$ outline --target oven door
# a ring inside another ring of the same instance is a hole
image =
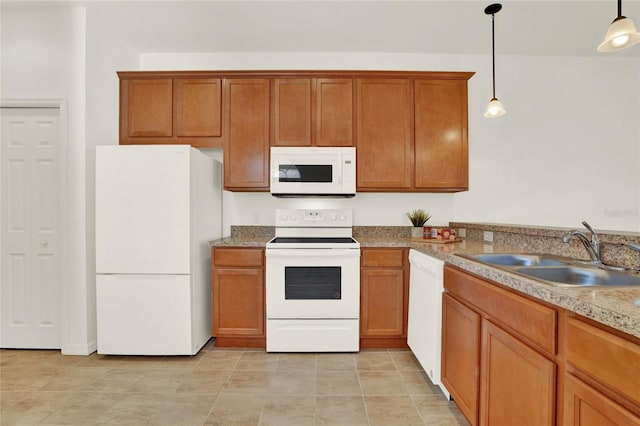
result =
[[[266,254],[266,302],[267,318],[276,319],[312,318],[317,319],[355,319],[359,318],[360,302],[360,249],[299,249],[267,249]]]

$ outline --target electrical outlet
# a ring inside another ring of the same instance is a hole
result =
[[[484,231],[484,233],[483,237],[484,241],[489,242],[493,242],[493,232],[489,231]]]
[[[459,228],[458,231],[458,236],[461,238],[466,238],[466,229],[464,228]]]

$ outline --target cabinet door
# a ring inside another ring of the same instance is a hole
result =
[[[567,318],[566,333],[566,345],[565,358],[568,364],[585,374],[587,374],[609,388],[618,392],[640,405],[640,376],[638,376],[640,369],[640,345],[611,333],[603,328],[592,325],[578,318],[572,316]],[[630,380],[630,366],[635,366],[637,380]]]
[[[221,100],[221,79],[174,79],[175,103],[175,124],[177,137],[221,137],[221,113],[222,109]]]
[[[172,124],[172,79],[133,79],[122,81],[121,85],[121,119],[126,117],[127,123],[121,131],[127,131],[126,135],[121,135],[121,139],[140,137],[171,137],[173,133]]]
[[[318,146],[353,146],[354,142],[354,125],[353,80],[349,78],[345,79],[320,78],[316,80],[316,103],[315,144]]]
[[[405,318],[406,306],[404,279],[404,271],[399,269],[363,269],[362,274],[361,299],[361,336],[372,336],[401,337],[406,336]]]
[[[421,189],[446,190],[463,190],[468,189],[467,94],[467,82],[459,80],[415,80],[415,187]]]
[[[224,173],[225,189],[234,190],[244,190],[269,189],[269,118],[270,84],[269,79],[225,79],[224,84],[226,136],[224,142]]]
[[[410,189],[412,185],[413,156],[412,143],[413,108],[412,83],[409,79],[357,79],[357,186],[358,190],[397,190]]]
[[[444,292],[443,297],[442,316],[442,381],[453,397],[458,407],[472,425],[477,425],[478,413],[479,381],[480,324],[480,316]]]
[[[640,424],[640,418],[622,407],[615,402],[603,395],[570,374],[565,375],[564,390],[564,425],[583,426],[636,426]]]
[[[482,320],[481,392],[480,425],[534,425],[539,426],[555,424],[555,364],[529,347],[487,320]]]
[[[291,79],[274,79],[273,104],[273,118],[274,137],[272,145],[277,146],[311,146],[311,79]]]
[[[213,336],[264,336],[264,284],[263,269],[239,268],[224,268],[214,267],[213,272],[213,301],[212,305],[213,313]]]

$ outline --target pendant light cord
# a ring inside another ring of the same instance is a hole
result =
[[[495,14],[492,14],[492,70],[493,92],[493,98],[495,98],[495,28],[494,30],[495,22]]]
[[[618,17],[621,17],[622,15],[622,0],[618,0]]]

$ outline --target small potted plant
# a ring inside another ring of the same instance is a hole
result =
[[[428,212],[422,209],[417,209],[406,213],[413,226],[411,233],[412,238],[423,238],[423,226],[431,217]]]

